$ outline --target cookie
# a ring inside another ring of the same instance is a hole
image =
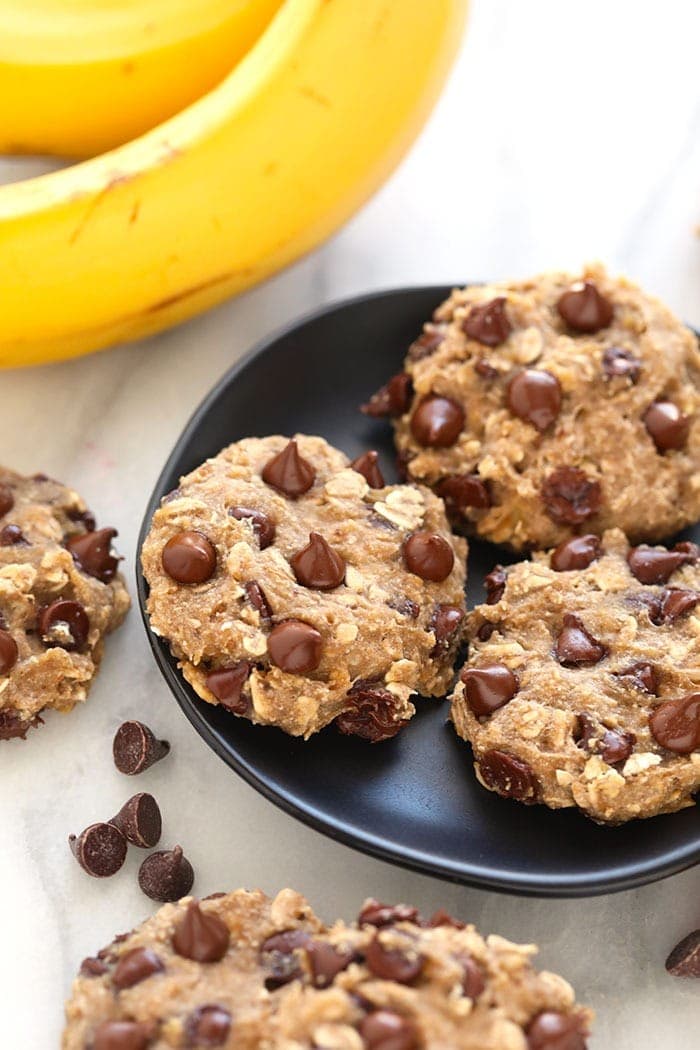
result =
[[[677,810],[692,804],[692,796],[700,787],[700,547],[683,542],[670,549],[642,545],[631,547],[620,530],[610,530],[600,539],[591,534],[568,540],[551,552],[533,555],[534,560],[495,570],[487,577],[488,603],[477,607],[469,616],[470,655],[452,699],[452,718],[458,734],[473,745],[478,778],[484,786],[507,797],[557,808],[576,806],[596,821],[610,824]]]
[[[168,640],[186,678],[201,698],[257,723],[277,726],[289,734],[307,737],[334,721],[340,730],[375,742],[393,736],[414,713],[411,694],[442,695],[449,687],[463,620],[466,544],[451,535],[442,503],[429,489],[414,485],[385,486],[373,452],[350,464],[346,456],[319,438],[299,435],[293,440],[278,436],[240,440],[181,480],[179,488],[162,501],[142,550],[143,569],[150,588],[148,607],[152,631]]]
[[[41,474],[26,478],[0,467],[0,740],[25,736],[28,729],[39,724],[43,710],[53,709],[66,712],[85,699],[102,657],[104,635],[120,625],[130,605],[124,582],[117,570],[119,560],[110,547],[115,529],[96,529],[94,518],[76,492]]]
[[[456,525],[464,531],[516,549],[552,547],[575,533],[619,527],[635,542],[656,542],[700,518],[700,352],[695,334],[680,323],[664,305],[624,278],[614,278],[595,265],[579,275],[552,273],[519,282],[476,286],[456,291],[438,309],[408,353],[404,369],[364,407],[369,414],[393,416],[398,454],[409,479],[432,486],[445,500]]]
[[[157,1050],[212,1047],[252,1050],[514,1050],[585,1050],[591,1012],[576,1004],[572,989],[561,977],[533,969],[534,946],[517,946],[497,936],[484,937],[441,911],[426,923],[413,908],[366,902],[357,923],[324,926],[301,895],[286,889],[271,901],[260,892],[239,891],[198,902],[188,898],[162,908],[138,928],[83,963],[67,1006],[62,1050]]]

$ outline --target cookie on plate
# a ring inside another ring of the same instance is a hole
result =
[[[292,440],[278,436],[240,440],[182,479],[179,488],[162,501],[142,550],[143,569],[150,588],[148,610],[153,631],[168,640],[187,680],[202,698],[258,723],[277,726],[290,734],[308,737],[334,720],[340,730],[375,742],[393,736],[414,713],[411,694],[441,695],[449,688],[464,615],[465,541],[452,537],[441,501],[428,489],[415,485],[385,486],[373,452],[353,462],[320,438],[299,435]]]
[[[409,351],[404,370],[364,407],[370,415],[394,415],[399,456],[410,479],[432,486],[445,500],[454,521],[466,531],[515,549],[552,547],[574,533],[620,527],[635,542],[660,540],[700,517],[700,352],[697,339],[663,304],[624,278],[613,278],[597,265],[578,275],[552,273],[519,282],[475,286],[453,292]]]
[[[620,530],[610,530],[600,539],[588,533],[504,570],[499,566],[487,577],[488,601],[469,615],[470,655],[452,699],[452,718],[458,734],[474,746],[477,777],[486,788],[527,803],[541,802],[553,808],[576,806],[597,822],[616,823],[689,807],[700,784],[700,548],[687,542],[671,548],[629,545]]]
[[[260,892],[239,891],[198,902],[190,898],[166,906],[132,932],[84,962],[67,1005],[62,1050],[164,1050],[168,1047],[267,1050],[526,1050],[585,1050],[591,1012],[576,1004],[571,986],[555,974],[535,971],[532,963],[535,947],[515,945],[497,936],[484,937],[441,911],[426,924],[413,908],[367,901],[356,923],[324,926],[301,895],[286,889],[271,901]]]
[[[43,475],[24,477],[0,467],[0,740],[25,736],[28,729],[40,723],[42,710],[69,711],[77,702],[84,701],[102,656],[104,635],[120,624],[129,608],[129,598],[111,544],[115,529],[96,529],[93,516],[76,492]]]

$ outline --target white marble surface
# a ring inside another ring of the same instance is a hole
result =
[[[117,524],[131,582],[135,539],[145,501],[166,454],[190,413],[219,374],[255,340],[309,308],[356,291],[379,286],[519,274],[599,256],[660,292],[681,315],[700,327],[700,245],[693,233],[700,219],[700,111],[697,71],[700,12],[694,0],[657,4],[640,0],[591,0],[583,6],[552,0],[475,0],[469,35],[448,90],[422,139],[398,174],[363,212],[326,248],[261,288],[159,339],[63,365],[0,375],[0,443],[3,461],[27,472],[42,470],[67,479],[84,494],[103,522]],[[66,846],[67,833],[113,813],[133,789],[154,791],[165,813],[164,844],[182,841],[196,867],[199,893],[246,884],[272,891],[288,883],[305,890],[325,916],[352,915],[365,894],[412,901],[428,909],[441,904],[487,929],[541,944],[543,964],[565,973],[599,1013],[593,1050],[689,1050],[699,1044],[700,984],[674,982],[662,969],[667,949],[700,921],[700,874],[692,871],[635,892],[577,902],[524,900],[440,883],[366,858],[303,827],[257,796],[210,752],[178,711],[151,660],[137,611],[112,641],[89,703],[68,717],[52,717],[27,743],[3,744],[0,765],[0,1045],[15,1050],[49,1050],[59,1044],[63,1000],[79,960],[151,910],[134,881],[139,856],[133,850],[123,872],[108,883],[91,880],[78,869]],[[121,719],[140,715],[174,743],[171,757],[137,780],[127,782],[110,765],[110,736]],[[15,177],[37,166],[5,162],[1,177]]]

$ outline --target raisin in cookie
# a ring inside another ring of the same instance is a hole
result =
[[[26,478],[0,467],[0,740],[25,736],[27,730],[41,722],[40,713],[50,708],[65,712],[84,699],[101,660],[104,635],[121,624],[130,603],[122,577],[117,573],[118,560],[110,548],[115,529],[96,529],[94,519],[77,493],[41,474]]]
[[[440,695],[449,688],[463,617],[466,544],[451,535],[442,504],[429,490],[415,485],[385,486],[373,452],[350,464],[346,456],[318,437],[273,437],[238,441],[186,477],[156,512],[141,558],[150,590],[148,608],[152,630],[169,641],[186,677],[200,697],[259,723],[278,726],[289,734],[307,737],[334,720],[340,730],[375,741],[393,736],[414,713],[411,694]]]
[[[660,540],[700,517],[700,352],[695,334],[681,324],[663,304],[623,278],[613,279],[600,267],[590,267],[578,278],[559,272],[523,281],[474,287],[452,293],[409,351],[404,372],[393,378],[365,407],[366,413],[395,417],[397,448],[409,479],[431,485],[444,498],[456,524],[491,541],[518,549],[551,547],[578,531],[602,533],[606,528],[619,527],[635,542]]]
[[[200,902],[188,898],[164,907],[131,934],[119,938],[96,956],[84,960],[68,1005],[62,1050],[165,1050],[170,1047],[251,1050],[541,1050],[585,1050],[591,1012],[577,1005],[571,987],[559,976],[532,968],[533,946],[517,946],[497,936],[484,937],[441,911],[426,923],[413,908],[367,901],[356,923],[324,926],[301,895],[285,889],[274,899],[242,890]]]
[[[483,785],[503,795],[556,808],[577,806],[597,822],[614,823],[674,811],[693,804],[691,796],[700,789],[700,548],[686,542],[671,548],[629,545],[621,531],[611,529],[601,540],[590,534],[568,540],[554,550],[504,570],[499,567],[487,577],[489,604],[478,606],[469,617],[470,655],[453,697],[452,716],[458,734],[473,744],[477,775]]]

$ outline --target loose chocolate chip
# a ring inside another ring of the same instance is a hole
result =
[[[528,1050],[586,1050],[585,1033],[582,1029],[580,1018],[575,1015],[568,1015],[555,1011],[542,1011],[530,1024],[527,1029]]]
[[[194,882],[194,871],[189,861],[184,857],[182,849],[178,844],[172,851],[165,850],[156,852],[145,858],[139,869],[138,880],[142,892],[151,899],[162,902],[174,902],[188,895]]]
[[[495,749],[486,752],[478,761],[478,770],[485,785],[490,789],[505,797],[512,798],[528,803],[534,802],[538,794],[538,783],[528,764],[523,760],[503,751]]]
[[[655,608],[650,611],[651,620],[658,626],[673,624],[696,606],[700,600],[700,593],[686,589],[678,588],[668,588],[663,591],[656,601],[660,602],[658,612]]]
[[[157,973],[163,972],[165,968],[161,960],[150,948],[138,947],[121,955],[112,975],[112,982],[119,991],[130,988]]]
[[[692,932],[679,942],[669,955],[665,964],[666,970],[675,977],[700,977],[700,929]]]
[[[465,956],[460,959],[463,969],[462,988],[465,995],[470,999],[475,1000],[482,994],[485,989],[485,980],[481,969],[474,959],[469,956]]]
[[[264,550],[273,543],[276,533],[276,527],[268,515],[261,511],[243,506],[233,506],[228,509],[228,514],[237,520],[248,520],[251,524],[255,536],[258,542],[260,550]]]
[[[112,876],[121,868],[126,858],[127,850],[127,842],[120,830],[110,823],[94,823],[86,828],[79,836],[69,835],[69,845],[77,861],[87,874],[99,878]]]
[[[421,400],[411,416],[410,427],[414,439],[423,447],[445,448],[455,444],[464,426],[465,416],[462,406],[450,398],[437,395],[431,395]]]
[[[311,936],[302,929],[294,929],[280,932],[269,937],[264,941],[260,948],[261,963],[268,973],[264,983],[268,991],[272,991],[289,983],[293,980],[303,976],[303,971],[301,963],[300,950],[307,947],[311,941]]]
[[[652,695],[658,695],[659,681],[658,673],[653,665],[645,661],[639,661],[621,670],[613,672],[614,676],[620,678],[625,682]]]
[[[275,626],[269,635],[267,645],[269,656],[273,663],[286,673],[295,674],[303,674],[314,670],[320,663],[323,649],[321,633],[309,624],[298,620],[287,620]]]
[[[407,723],[407,719],[397,718],[396,697],[377,682],[366,680],[357,680],[346,695],[350,706],[336,718],[334,724],[342,734],[356,736],[374,743],[393,738]]]
[[[416,1050],[420,1045],[418,1033],[412,1021],[391,1010],[379,1009],[370,1013],[361,1020],[358,1027],[359,1034],[362,1038],[365,1050]]]
[[[378,928],[383,928],[392,926],[399,922],[407,922],[417,924],[421,924],[421,918],[418,909],[403,904],[393,905],[387,905],[374,898],[369,898],[362,907],[357,920],[359,925],[371,925]]]
[[[229,1035],[232,1021],[231,1013],[224,1007],[217,1004],[206,1004],[195,1009],[189,1016],[184,1026],[185,1034],[185,1046],[190,1050],[201,1050],[225,1045]]]
[[[5,675],[9,673],[16,664],[18,657],[18,647],[16,641],[8,631],[0,629],[0,675]]]
[[[550,563],[551,568],[556,571],[564,571],[581,570],[586,568],[601,556],[602,552],[599,536],[587,534],[573,538],[559,544],[552,553]]]
[[[289,560],[297,580],[301,585],[311,589],[326,591],[334,589],[342,584],[345,578],[346,564],[341,555],[317,532],[310,532],[308,545],[294,554]]]
[[[513,414],[543,433],[556,420],[561,409],[562,399],[562,391],[560,381],[548,371],[532,369],[525,369],[512,377],[507,386],[506,397],[508,407]]]
[[[198,901],[191,901],[187,906],[185,913],[176,926],[172,936],[172,947],[181,956],[202,963],[216,962],[222,959],[228,948],[230,940],[230,932],[225,923],[215,915],[201,909]]]
[[[378,463],[378,454],[375,450],[370,450],[353,460],[351,464],[351,468],[363,476],[370,487],[374,489],[379,489],[385,487],[385,481]]]
[[[9,511],[13,509],[15,503],[13,491],[8,485],[2,483],[0,486],[0,518],[10,512]]]
[[[64,599],[58,599],[49,605],[40,609],[38,613],[38,628],[42,641],[46,647],[59,647],[69,651],[80,651],[86,644],[90,628],[89,618],[82,604],[76,601]]]
[[[186,585],[201,584],[208,581],[215,573],[217,562],[216,549],[204,535],[197,531],[185,531],[171,537],[163,548],[161,558],[163,569],[176,582]]]
[[[602,369],[604,378],[608,380],[619,377],[627,377],[631,383],[636,383],[640,375],[642,363],[632,352],[626,349],[617,347],[608,347],[602,355]]]
[[[111,542],[118,532],[112,528],[104,528],[96,531],[91,531],[75,536],[70,537],[66,542],[66,546],[78,566],[86,573],[105,583],[109,582],[114,577],[120,560],[111,551]]]
[[[584,711],[578,717],[577,743],[580,748],[592,754],[600,755],[605,762],[611,765],[625,762],[630,756],[637,738],[634,733],[605,728]]]
[[[404,563],[408,571],[427,581],[436,582],[442,582],[449,576],[454,564],[454,553],[449,543],[441,536],[427,532],[416,532],[407,538],[403,545],[402,554]]]
[[[611,323],[613,316],[613,304],[601,294],[593,281],[586,280],[577,282],[570,287],[558,300],[557,307],[559,314],[569,327],[577,331],[587,333],[594,333],[607,326]]]
[[[491,496],[487,483],[476,474],[449,475],[439,483],[436,489],[437,493],[445,502],[448,513],[455,514],[468,508],[481,509],[488,509],[492,504]]]
[[[685,696],[664,702],[651,713],[649,720],[651,732],[657,742],[663,747],[678,754],[688,754],[700,747],[700,693],[693,693]]]
[[[419,976],[424,966],[424,958],[409,945],[405,951],[397,948],[386,948],[380,939],[380,935],[376,934],[368,945],[365,952],[365,959],[367,967],[374,976],[382,980],[396,981],[401,984],[409,984]]]
[[[269,485],[291,498],[297,498],[306,492],[313,486],[316,476],[316,472],[310,463],[299,454],[296,440],[290,440],[286,446],[280,452],[267,462],[262,471],[262,478]]]
[[[136,720],[125,721],[118,729],[113,740],[113,758],[116,768],[121,772],[128,775],[138,775],[166,756],[170,750],[170,746],[167,740],[158,740],[148,726]]]
[[[24,536],[19,526],[13,524],[9,524],[0,529],[0,546],[4,547],[11,546],[29,546],[28,542]]]
[[[67,516],[73,523],[82,523],[88,532],[94,531],[96,527],[96,522],[94,514],[89,509],[81,510],[76,508],[72,508],[66,511]]]
[[[89,978],[101,976],[108,972],[109,967],[100,959],[96,957],[86,957],[82,962],[80,966],[79,973],[81,977]]]
[[[206,680],[206,686],[223,706],[237,714],[244,714],[248,708],[248,701],[243,692],[243,687],[249,676],[252,668],[250,662],[243,660],[230,667],[216,670],[208,674]]]
[[[505,341],[513,330],[505,309],[506,298],[501,296],[484,303],[475,304],[470,310],[462,324],[463,330],[468,337],[490,347],[498,346]]]
[[[151,848],[157,844],[160,838],[162,829],[162,822],[160,810],[154,797],[147,793],[138,793],[130,798],[122,807],[116,816],[112,818],[109,822],[120,830],[128,842],[140,848]]]
[[[155,1031],[151,1024],[133,1021],[117,1020],[101,1022],[95,1030],[89,1050],[146,1050]]]
[[[254,609],[258,612],[261,623],[265,626],[271,625],[273,613],[264,591],[256,580],[245,582],[244,588],[247,600]]]
[[[542,497],[546,511],[550,518],[558,523],[573,525],[579,524],[597,513],[600,509],[602,501],[602,491],[599,482],[591,480],[580,468],[564,466],[555,469],[545,480],[542,487]]]
[[[672,402],[660,401],[652,403],[643,417],[644,424],[659,453],[663,453],[670,450],[678,450],[684,448],[686,444],[690,426],[690,419],[681,413],[680,409]]]
[[[410,360],[415,361],[421,360],[432,355],[444,340],[448,328],[448,324],[435,324],[427,323],[422,333],[409,348],[407,355]]]
[[[666,583],[674,572],[684,564],[695,564],[698,558],[698,548],[693,545],[678,545],[673,550],[657,547],[641,546],[630,548],[627,559],[631,572],[641,583],[649,585],[654,584]]]
[[[565,614],[563,618],[563,627],[556,640],[556,658],[564,667],[575,668],[596,664],[606,656],[608,650],[586,630],[578,616],[571,614]]]
[[[512,700],[519,688],[518,677],[504,664],[492,663],[477,667],[468,667],[461,672],[461,679],[464,684],[466,700],[473,713],[478,717],[489,716]]]
[[[484,585],[486,589],[486,604],[495,604],[500,601],[504,593],[507,581],[507,575],[502,565],[496,565],[492,571],[484,577]]]
[[[307,954],[314,984],[318,988],[325,988],[331,985],[335,977],[349,966],[355,957],[355,952],[351,949],[343,950],[323,941],[313,940],[306,947]]]
[[[434,658],[449,652],[464,618],[464,611],[457,606],[446,604],[438,604],[433,611],[428,627],[435,634],[435,644],[430,655]]]
[[[405,413],[409,408],[413,394],[411,377],[406,372],[400,372],[394,376],[370,398],[369,402],[361,406],[361,411],[365,414],[372,417],[397,417]]]
[[[28,730],[44,723],[39,714],[29,719],[22,719],[15,711],[8,709],[0,710],[0,740],[5,740],[17,738],[25,739]]]

